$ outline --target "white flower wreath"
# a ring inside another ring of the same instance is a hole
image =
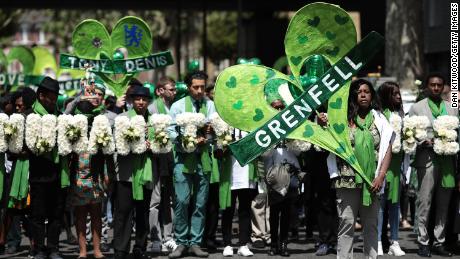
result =
[[[234,128],[229,125],[224,121],[221,118],[218,113],[213,113],[210,117],[210,123],[215,133],[217,138],[216,142],[216,146],[221,149],[224,147],[228,146],[233,140],[232,136],[232,132]]]
[[[130,152],[137,154],[144,153],[146,150],[145,136],[146,128],[146,123],[143,116],[137,115],[131,118],[124,116],[119,116],[115,118],[115,141],[117,153],[121,155],[126,155]]]
[[[70,115],[60,115],[58,118],[58,153],[61,155],[67,155],[73,151],[79,154],[86,152],[88,145],[88,126],[87,117],[83,115],[79,114],[74,116]]]
[[[163,153],[167,153],[171,151],[173,146],[169,135],[167,129],[173,119],[169,115],[161,114],[153,114],[150,118],[150,124],[153,128],[155,132],[155,137],[150,146],[153,153],[158,154]]]
[[[459,150],[459,145],[457,141],[457,134],[456,130],[459,126],[459,119],[455,116],[444,115],[436,118],[433,123],[433,128],[435,137],[434,142],[433,148],[435,153],[439,155],[455,155]]]
[[[96,154],[100,148],[104,154],[113,154],[115,150],[115,144],[112,132],[108,118],[104,115],[99,115],[94,118],[92,126],[90,133],[88,148],[88,152],[91,154]]]
[[[40,155],[44,153],[52,151],[56,143],[56,126],[57,120],[55,115],[47,114],[41,117],[40,115],[36,114],[28,114],[26,121],[26,144],[29,149],[35,154]]]
[[[195,151],[197,146],[197,132],[198,128],[204,126],[205,122],[205,116],[200,113],[193,113],[187,112],[176,115],[176,124],[185,130],[182,137],[182,147],[186,153],[190,153]]]
[[[395,137],[394,141],[392,145],[392,153],[399,153],[401,150],[401,139],[402,123],[402,119],[399,115],[399,114],[392,112],[391,115],[390,113],[389,122],[393,129],[395,133]]]
[[[427,138],[427,128],[430,124],[429,119],[425,116],[409,116],[404,118],[403,123],[403,136],[402,134],[403,141],[402,145],[403,149],[406,154],[415,154],[417,144],[424,142]]]

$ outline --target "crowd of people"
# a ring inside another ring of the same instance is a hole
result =
[[[156,83],[154,96],[139,80],[131,79],[125,95],[119,98],[106,97],[106,85],[96,80],[93,89],[85,88],[77,97],[66,100],[60,108],[57,104],[60,84],[47,76],[35,91],[26,87],[5,95],[1,100],[1,112],[8,114],[83,114],[91,121],[98,115],[104,114],[113,126],[117,117],[141,115],[147,123],[152,114],[171,115],[172,122],[167,131],[175,146],[169,153],[155,154],[151,152],[107,155],[100,152],[96,154],[71,154],[67,159],[53,152],[43,155],[34,154],[25,148],[20,154],[6,153],[1,215],[0,248],[2,253],[15,253],[21,241],[21,225],[30,241],[30,255],[36,259],[60,259],[59,236],[64,228],[69,241],[79,245],[79,259],[88,258],[87,246],[92,239],[94,258],[101,259],[113,247],[115,259],[126,259],[131,252],[135,259],[147,258],[147,253],[168,254],[171,259],[187,255],[205,257],[221,246],[223,256],[233,256],[236,249],[238,256],[254,256],[252,248],[267,248],[268,255],[290,256],[288,242],[298,238],[301,226],[306,226],[306,236],[312,237],[314,229],[318,231],[315,256],[337,253],[337,258],[353,258],[354,230],[362,228],[364,246],[363,253],[366,258],[375,258],[385,252],[394,256],[405,256],[404,248],[398,243],[399,229],[413,229],[418,236],[419,256],[428,257],[434,254],[450,257],[456,248],[460,222],[459,207],[460,179],[456,156],[450,156],[442,160],[433,151],[433,120],[442,115],[458,116],[458,110],[450,108],[449,102],[441,97],[446,80],[439,74],[428,75],[424,85],[423,97],[411,107],[408,115],[404,114],[399,85],[395,82],[385,82],[375,90],[371,82],[361,79],[354,80],[350,87],[347,111],[350,142],[357,160],[364,173],[359,173],[343,159],[319,147],[302,152],[288,148],[285,140],[246,166],[241,166],[228,147],[217,148],[211,123],[198,130],[197,149],[189,154],[180,143],[185,133],[175,122],[179,115],[185,113],[202,113],[208,122],[216,111],[213,101],[214,91],[204,71],[194,71],[186,75],[187,95],[177,99],[174,79],[163,77]],[[391,116],[427,116],[430,121],[427,140],[419,144],[414,155],[391,151],[396,135],[389,121]],[[12,200],[11,193],[18,190],[13,179],[24,171],[29,175],[29,191],[24,200]],[[329,127],[326,104],[308,118],[322,127]],[[273,108],[280,111],[287,106],[281,98],[269,101]],[[62,171],[69,168],[70,186],[62,189]],[[237,210],[238,244],[232,244],[235,210]],[[235,128],[232,133],[232,142],[243,138],[249,133]],[[219,218],[223,240],[216,240]],[[109,228],[113,228],[113,240],[106,235]],[[143,182],[139,179],[147,175],[151,181]],[[72,226],[78,235],[73,238]],[[135,244],[131,250],[132,236]]]

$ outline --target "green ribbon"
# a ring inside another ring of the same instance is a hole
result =
[[[100,72],[106,74],[131,74],[151,70],[168,66],[174,64],[171,52],[169,51],[163,51],[165,52],[156,53],[149,56],[138,58],[121,60],[99,59],[100,60],[92,59],[86,59],[67,54],[60,54],[60,68],[75,69],[85,70],[85,64],[89,64],[91,67],[90,72]]]
[[[157,109],[158,113],[161,114],[168,114],[168,111],[167,113],[166,109],[163,99],[160,97],[159,97],[153,101],[154,104]]]
[[[442,187],[447,188],[451,188],[455,187],[455,179],[454,175],[455,165],[454,167],[455,156],[449,155],[441,155],[435,154],[433,162],[436,166],[440,168],[440,169],[443,174],[442,179]],[[439,116],[444,115],[448,115],[445,102],[441,100],[439,105],[434,102],[428,97],[428,104],[432,114],[435,119]]]
[[[400,152],[392,155],[392,159],[390,163],[389,167],[387,171],[386,178],[387,183],[389,183],[389,186],[388,193],[389,191],[388,200],[391,200],[393,204],[397,203],[399,200],[399,192],[400,182],[401,170],[401,166],[403,159],[403,155],[402,151]],[[383,113],[389,122],[389,120],[392,112],[387,108],[385,109],[384,109]]]
[[[133,200],[144,200],[143,191],[143,187],[144,185],[153,181],[152,164],[151,157],[148,152],[145,152],[141,154],[133,154],[133,160],[132,162],[134,166],[134,170],[132,180],[132,184]],[[127,114],[129,118],[131,118],[137,115],[136,111],[134,109],[130,109]],[[148,127],[148,139],[150,140],[154,135],[153,129],[150,127]]]
[[[369,129],[373,125],[374,119],[372,112],[369,111],[364,120],[360,119],[358,115],[354,121],[357,127],[356,128],[354,138],[355,142],[354,149],[354,153],[360,166],[363,170],[365,176],[369,179],[374,179],[375,172],[376,168],[376,162],[375,158],[373,138],[371,133]],[[368,206],[371,204],[371,196],[369,186],[363,184],[363,205]],[[355,174],[355,179],[356,183],[363,183],[363,178],[359,174]]]
[[[233,167],[232,162],[232,155],[227,155],[222,158],[220,165],[220,169],[221,175],[220,173],[219,192],[219,205],[221,209],[225,209],[231,206],[231,180]],[[255,166],[254,162],[248,163],[248,176],[249,180],[254,182],[257,181],[257,175]]]
[[[253,131],[242,139],[229,145],[236,159],[243,165],[247,164],[287,137],[305,121],[314,110],[327,100],[343,86],[352,79],[352,76],[357,74],[358,70],[367,64],[370,60],[380,49],[383,45],[383,37],[376,32],[372,32],[339,60],[319,79],[317,83],[311,86],[307,89],[286,108],[264,123],[264,125]],[[263,114],[257,113],[257,109],[255,119],[260,119]]]
[[[18,158],[15,165],[13,173],[13,178],[11,186],[10,195],[9,193],[10,198],[8,204],[8,208],[13,208],[15,204],[22,201],[27,198],[29,185],[28,177],[29,173],[29,160],[22,158]]]
[[[448,115],[446,108],[445,102],[441,100],[441,101],[439,104],[439,105],[434,102],[429,98],[428,99],[428,104],[432,114],[434,118],[436,118],[441,115]]]
[[[205,144],[197,148],[200,154],[200,159],[203,172],[206,173],[212,172],[212,162],[209,153],[209,144]],[[198,165],[198,161],[196,151],[191,153],[184,153],[184,164],[183,173],[194,173]],[[192,97],[188,96],[185,99],[185,112],[193,112],[192,105]],[[207,109],[206,100],[202,99],[200,102],[199,109],[199,113],[202,113],[207,118]]]

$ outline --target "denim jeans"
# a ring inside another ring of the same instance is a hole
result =
[[[386,189],[385,192],[380,199],[380,205],[378,219],[378,241],[382,241],[382,226],[387,222],[383,222],[385,209],[388,208],[388,220],[390,224],[390,241],[398,241],[399,221],[400,217],[399,210],[399,201],[396,203],[392,203],[392,201],[388,199],[388,193]]]

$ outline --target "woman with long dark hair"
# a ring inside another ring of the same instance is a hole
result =
[[[382,240],[384,235],[386,238],[386,230],[383,234],[382,229],[384,224],[386,225],[384,214],[388,213],[388,220],[390,224],[390,245],[388,253],[389,255],[402,256],[406,254],[400,247],[398,241],[399,219],[399,208],[402,166],[404,163],[403,172],[407,171],[408,159],[404,159],[404,152],[401,150],[400,139],[396,138],[395,140],[400,142],[398,144],[394,143],[392,147],[392,157],[386,178],[386,185],[384,189],[384,194],[381,199],[381,207],[379,211],[378,226],[378,254],[383,256]],[[400,91],[399,86],[396,82],[385,82],[378,88],[378,93],[382,105],[383,113],[392,126],[394,130],[400,134],[402,129],[402,119],[404,116]]]
[[[370,82],[359,78],[351,83],[348,101],[348,121],[350,142],[357,160],[364,174],[357,172],[343,160],[331,153],[328,158],[328,168],[337,196],[337,205],[339,216],[338,245],[337,252],[338,258],[353,258],[353,248],[354,226],[359,212],[363,224],[364,256],[368,258],[377,258],[377,230],[379,203],[378,196],[384,185],[386,172],[391,160],[391,146],[394,136],[391,127],[380,110],[380,106],[377,95]],[[371,186],[367,185],[365,178],[372,182]]]

